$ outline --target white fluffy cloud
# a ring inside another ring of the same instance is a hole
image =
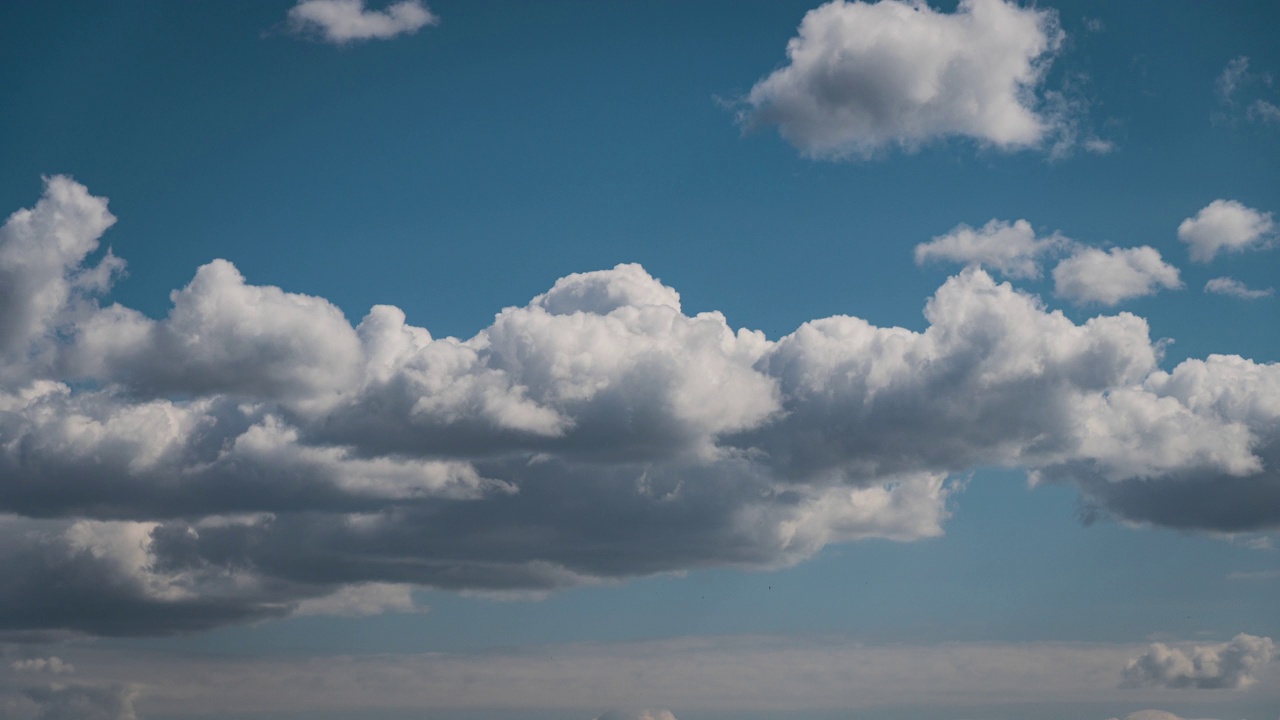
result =
[[[1143,654],[1129,662],[1124,671],[1124,682],[1130,686],[1158,686],[1175,688],[1228,689],[1246,688],[1256,682],[1256,675],[1275,658],[1275,643],[1268,637],[1260,637],[1241,633],[1228,643],[1194,646],[1187,649],[1171,647],[1162,643],[1155,643]]]
[[[1257,289],[1250,288],[1238,280],[1228,277],[1217,277],[1209,280],[1204,287],[1205,292],[1226,295],[1243,299],[1257,299],[1271,296],[1275,293],[1273,288]]]
[[[1047,140],[1060,120],[1045,112],[1037,96],[1047,64],[1057,52],[1063,37],[1054,12],[997,0],[963,0],[954,13],[937,12],[923,2],[885,0],[875,3],[834,0],[807,13],[787,47],[787,64],[756,83],[746,98],[745,125],[776,125],[783,137],[809,156],[826,158],[863,157],[895,144],[910,149],[938,138],[961,136],[1004,150],[1039,146]]]
[[[66,178],[55,178],[34,211],[16,214],[0,232],[0,256],[28,265],[60,248],[39,281],[12,290],[18,320],[0,372],[14,380],[0,395],[0,550],[0,624],[9,629],[68,629],[105,635],[176,632],[292,612],[369,612],[412,609],[411,585],[474,591],[542,591],[586,582],[710,566],[773,567],[802,561],[829,544],[871,537],[905,541],[941,535],[956,474],[991,465],[1027,468],[1039,482],[1073,482],[1091,507],[1131,520],[1191,529],[1254,530],[1280,527],[1280,367],[1227,356],[1189,360],[1164,373],[1144,320],[1132,315],[1100,316],[1078,324],[976,267],[949,278],[926,304],[927,329],[882,328],[848,315],[812,320],[780,340],[731,326],[720,313],[685,314],[678,294],[636,265],[566,276],[522,307],[509,307],[470,339],[436,338],[391,306],[376,306],[354,327],[325,299],[251,284],[226,260],[202,266],[159,321],[97,299],[107,285],[76,285],[106,224],[106,204]]]
[[[288,11],[289,27],[296,32],[314,34],[326,41],[336,44],[375,39],[387,39],[404,34],[412,34],[425,26],[438,24],[440,19],[418,0],[401,0],[389,4],[382,10],[366,9],[364,0],[301,0]]]
[[[1092,248],[1083,248],[1059,263],[1052,272],[1056,295],[1076,303],[1096,303],[1104,305],[1114,305],[1128,299],[1150,295],[1162,288],[1175,289],[1182,287],[1178,269],[1164,262],[1157,250],[1148,246],[1131,248],[1113,248],[1108,251]]]
[[[946,261],[964,265],[979,266],[997,271],[1008,277],[1021,279],[1036,278],[1041,275],[1040,259],[1051,252],[1070,246],[1071,242],[1058,234],[1037,238],[1036,233],[1028,221],[1020,219],[1012,223],[993,219],[978,229],[962,224],[942,236],[934,237],[930,242],[917,245],[913,253],[917,265],[933,261]]]
[[[1177,230],[1178,238],[1188,245],[1191,259],[1196,262],[1208,262],[1221,252],[1229,253],[1262,248],[1275,240],[1273,213],[1258,211],[1233,200],[1217,199],[1199,211],[1194,217],[1183,220]]]

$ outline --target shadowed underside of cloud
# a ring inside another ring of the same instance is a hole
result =
[[[564,277],[523,307],[508,307],[472,339],[436,338],[391,306],[376,306],[355,327],[327,300],[249,284],[229,261],[202,266],[160,319],[102,300],[122,262],[110,256],[93,263],[100,237],[114,221],[103,200],[68,178],[55,177],[36,207],[13,214],[0,230],[0,380],[0,624],[5,629],[69,629],[110,635],[175,632],[293,612],[369,612],[414,609],[409,585],[484,591],[545,590],[606,579],[715,566],[766,568],[800,562],[828,544],[873,537],[907,541],[940,535],[952,489],[946,477],[984,466],[1024,467],[1037,479],[1073,483],[1097,510],[1152,524],[1216,531],[1268,529],[1280,525],[1280,366],[1217,355],[1162,371],[1144,320],[1125,313],[1077,323],[975,267],[947,280],[926,305],[927,330],[884,329],[847,315],[814,320],[779,340],[729,326],[721,313],[684,314],[678,294],[634,265]]]
[[[995,0],[963,0],[954,13],[937,12],[924,2],[883,1],[875,3],[834,0],[807,13],[787,47],[787,64],[756,83],[744,100],[740,119],[744,127],[776,125],[783,137],[810,157],[831,159],[865,158],[895,145],[910,150],[940,138],[961,137],[1002,150],[1048,147],[1058,156],[1078,141],[1093,152],[1108,152],[1112,145],[1093,136],[1082,138],[1078,116],[1085,103],[1043,88],[1044,73],[1065,39],[1054,11]]]

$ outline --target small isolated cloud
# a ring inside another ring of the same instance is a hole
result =
[[[381,10],[366,9],[364,0],[301,0],[288,12],[288,27],[296,33],[316,36],[327,42],[340,45],[358,41],[392,38],[404,34],[412,34],[426,26],[439,24],[439,18],[418,0],[403,0],[391,4]]]
[[[1012,223],[994,219],[978,229],[962,224],[942,236],[935,237],[929,242],[917,245],[914,251],[915,262],[920,265],[933,261],[946,261],[969,266],[978,266],[997,271],[1010,278],[1026,279],[1039,277],[1041,273],[1039,261],[1042,256],[1071,243],[1058,234],[1039,238],[1028,221],[1020,219]]]
[[[1275,646],[1271,638],[1240,633],[1231,642],[1183,649],[1155,642],[1145,653],[1129,661],[1123,672],[1124,687],[1150,686],[1175,688],[1224,689],[1243,689],[1255,683],[1257,673],[1271,663],[1275,656]]]
[[[1250,208],[1235,200],[1217,199],[1199,211],[1195,216],[1184,220],[1178,226],[1177,235],[1180,240],[1188,245],[1191,259],[1196,262],[1209,262],[1220,252],[1235,252],[1266,247],[1274,240],[1275,226],[1272,213]]]
[[[1208,281],[1204,288],[1205,292],[1226,295],[1243,299],[1257,299],[1274,295],[1274,289],[1269,287],[1264,289],[1252,289],[1236,279],[1228,277],[1217,277]]]
[[[54,656],[47,658],[33,658],[25,660],[16,661],[11,664],[11,669],[17,672],[60,674],[73,673],[75,670],[74,666],[61,660],[60,658]]]
[[[1125,300],[1155,294],[1160,288],[1175,289],[1182,287],[1178,269],[1163,261],[1158,250],[1147,246],[1132,248],[1113,248],[1108,251],[1092,248],[1084,248],[1059,263],[1052,272],[1056,295],[1075,303],[1096,303],[1104,305],[1114,305]]]
[[[387,613],[416,613],[425,612],[426,608],[418,605],[412,595],[412,585],[381,583],[367,583],[365,584],[344,586],[327,596],[305,600],[298,605],[295,615],[320,615],[369,616]]]
[[[938,12],[924,3],[889,0],[874,3],[834,0],[807,13],[786,49],[788,63],[756,83],[747,96],[740,119],[745,127],[776,125],[782,136],[809,157],[830,159],[863,158],[895,145],[910,150],[939,138],[964,137],[1005,151],[1043,146],[1063,122],[1037,93],[1064,37],[1054,11],[997,0],[963,0],[954,13]]]
[[[1081,21],[1088,32],[1097,33],[1105,32],[1106,26],[1103,20],[1099,18],[1086,16]]]

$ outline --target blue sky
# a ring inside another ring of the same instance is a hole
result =
[[[26,719],[362,718],[886,718],[1278,718],[1280,711],[1277,533],[1280,523],[1280,231],[1280,65],[1271,4],[1115,3],[560,3],[281,2],[29,3],[0,7],[0,200],[0,657],[0,716]]]

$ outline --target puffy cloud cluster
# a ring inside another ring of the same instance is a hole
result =
[[[1275,228],[1272,213],[1258,211],[1233,200],[1217,199],[1199,211],[1195,216],[1182,221],[1177,230],[1178,238],[1188,245],[1191,259],[1196,262],[1208,262],[1221,252],[1228,253],[1261,248],[1275,240]]]
[[[914,253],[917,264],[938,260],[991,269],[1011,278],[1024,279],[1041,277],[1041,260],[1053,255],[1068,255],[1057,263],[1052,272],[1056,296],[1078,304],[1115,305],[1126,300],[1153,294],[1160,289],[1177,289],[1182,287],[1179,270],[1163,260],[1158,250],[1148,246],[1103,250],[1078,243],[1057,233],[1039,238],[1028,221],[1020,219],[1013,223],[994,219],[978,229],[961,224],[948,233],[916,246]]]
[[[1275,658],[1275,643],[1268,637],[1259,637],[1241,633],[1228,643],[1193,647],[1188,650],[1170,647],[1161,643],[1153,643],[1147,652],[1129,662],[1124,671],[1124,683],[1129,686],[1156,686],[1176,688],[1237,689],[1248,687],[1256,682],[1256,675]]]
[[[440,19],[418,0],[399,0],[380,10],[365,9],[364,0],[301,0],[288,11],[288,26],[295,32],[315,35],[327,42],[340,45],[356,41],[391,38],[404,34],[412,34],[425,26],[438,24]]]
[[[894,145],[910,149],[936,139],[957,136],[1005,150],[1042,146],[1066,121],[1047,108],[1046,96],[1037,96],[1047,67],[1064,39],[1054,12],[997,0],[963,0],[954,13],[937,12],[923,2],[884,0],[875,3],[834,0],[807,13],[786,49],[788,64],[756,83],[746,98],[742,121],[750,125],[776,125],[783,137],[809,156],[824,158],[864,157]]]
[[[14,214],[1,231],[0,256],[15,267],[41,267],[4,291],[15,300],[1,331],[0,456],[0,629],[62,629],[105,634],[165,633],[283,614],[415,611],[413,585],[474,591],[539,591],[607,579],[712,566],[771,567],[802,561],[828,544],[872,537],[906,541],[940,535],[953,488],[946,478],[982,466],[1025,467],[1040,481],[1074,482],[1093,506],[1132,520],[1208,530],[1262,529],[1280,526],[1280,366],[1216,355],[1162,372],[1144,320],[1125,313],[1077,323],[975,267],[948,279],[926,305],[927,330],[886,329],[847,315],[814,320],[779,340],[729,325],[720,313],[684,314],[678,294],[635,265],[566,276],[524,306],[507,308],[471,339],[435,338],[393,306],[375,306],[354,328],[336,307],[319,298],[251,284],[225,260],[203,266],[160,320],[101,300],[119,260],[89,263],[111,219],[104,201],[67,178],[53,178],[36,208]]]

